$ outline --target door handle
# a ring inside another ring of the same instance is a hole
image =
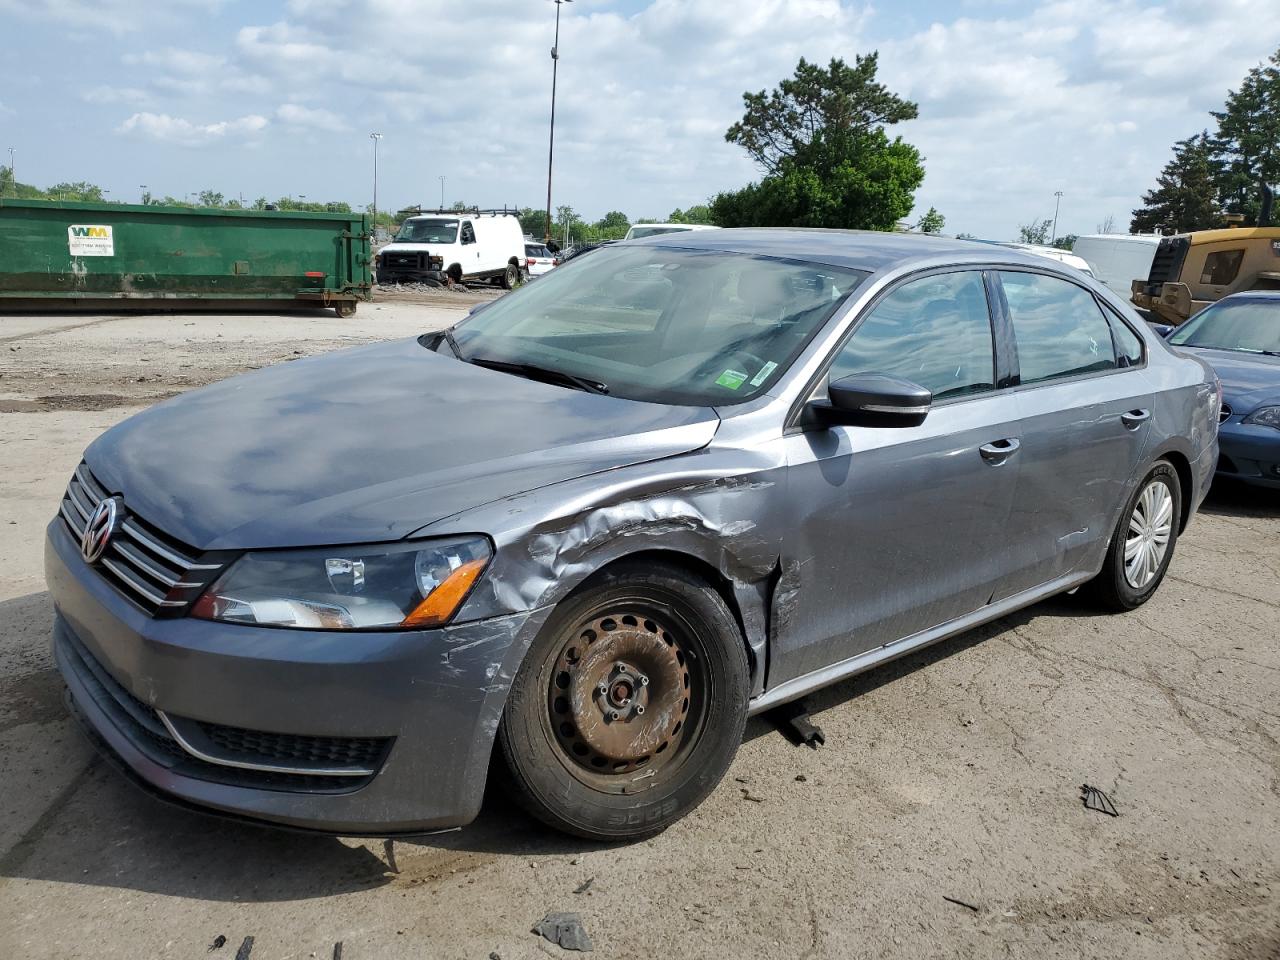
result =
[[[1136,409],[1123,413],[1120,418],[1124,426],[1130,430],[1136,430],[1150,419],[1150,411],[1145,409]]]
[[[995,465],[1001,464],[1020,449],[1020,440],[1013,438],[1007,438],[983,445],[979,448],[979,452],[983,459]]]

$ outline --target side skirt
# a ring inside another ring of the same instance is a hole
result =
[[[868,651],[780,684],[750,701],[747,714],[754,716],[840,681],[922,648],[962,633],[1054,595],[1070,590],[1092,579],[1096,572],[1077,570],[1065,576],[983,607],[969,614],[916,634]]]

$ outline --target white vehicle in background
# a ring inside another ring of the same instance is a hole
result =
[[[504,288],[511,289],[518,283],[526,260],[523,232],[518,219],[508,212],[472,210],[468,212],[439,211],[406,218],[393,241],[380,250],[374,262],[379,284],[405,282],[456,283],[466,280],[499,281]]]
[[[707,225],[676,223],[644,223],[631,226],[623,239],[629,240],[678,232],[700,230],[719,229],[716,227]]]
[[[1088,275],[1093,276],[1093,271],[1086,260],[1072,251],[1063,250],[1057,247],[1011,242],[1000,245],[1020,250],[1039,256],[1057,261],[1073,267]]]
[[[526,272],[530,278],[537,277],[549,272],[559,265],[560,261],[557,256],[550,251],[544,243],[525,240],[525,256]]]
[[[1133,278],[1147,278],[1161,238],[1155,234],[1096,234],[1077,237],[1072,251],[1087,261],[1097,279],[1106,285],[1125,300],[1129,301]]]

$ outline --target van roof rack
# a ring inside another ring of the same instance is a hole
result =
[[[518,207],[505,205],[501,208],[490,208],[468,207],[463,209],[425,208],[418,206],[414,206],[403,208],[408,211],[414,211],[413,216],[430,215],[505,215],[516,216],[520,213]]]

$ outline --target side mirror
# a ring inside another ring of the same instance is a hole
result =
[[[467,316],[468,318],[476,315],[491,306],[498,301],[494,300],[490,300],[479,303],[473,306],[468,312]]]
[[[1173,326],[1151,321],[1148,321],[1148,325],[1162,338],[1168,338],[1177,328]]]
[[[871,373],[851,375],[831,382],[828,387],[829,401],[815,401],[811,406],[819,416],[828,422],[873,427],[916,427],[925,421],[932,402],[932,391],[911,381],[891,375]]]

